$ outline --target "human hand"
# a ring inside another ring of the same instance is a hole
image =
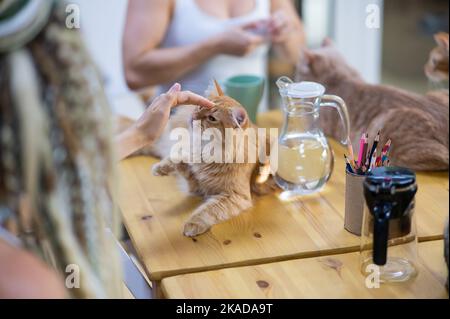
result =
[[[253,33],[248,30],[251,24],[250,24],[232,28],[218,35],[216,39],[218,42],[218,46],[221,53],[236,56],[244,56],[250,53],[257,47],[264,42],[264,38],[261,36]]]
[[[197,105],[201,107],[213,107],[214,103],[198,95],[188,91],[181,91],[181,85],[176,83],[165,93],[156,98],[148,108],[144,112],[142,116],[127,129],[114,138],[117,146],[119,159],[125,158],[131,154],[155,141],[162,133],[169,119],[171,108],[183,104],[190,104]]]
[[[289,18],[289,17],[283,10],[279,10],[274,12],[271,17],[268,24],[268,28],[270,36],[271,42],[276,44],[284,42],[289,38],[290,34],[295,28],[295,24],[293,20]]]
[[[264,40],[265,41],[270,41],[270,33],[269,26],[271,19],[267,18],[268,19],[261,19],[253,21],[248,23],[243,26],[243,29],[250,32],[255,35],[261,36]]]
[[[176,83],[165,93],[158,96],[144,112],[140,118],[133,125],[136,132],[140,137],[144,146],[157,139],[162,133],[169,119],[171,109],[179,105],[191,104],[209,108],[214,105],[212,102],[201,96],[189,91],[181,91],[181,87],[180,84]]]

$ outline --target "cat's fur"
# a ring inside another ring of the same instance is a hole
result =
[[[251,123],[245,110],[237,101],[224,95],[218,84],[216,90],[210,98],[216,105],[212,109],[202,108],[195,106],[179,106],[175,114],[171,115],[169,122],[163,134],[155,144],[138,152],[141,155],[151,155],[163,158],[160,162],[154,165],[152,169],[154,175],[162,176],[173,174],[180,176],[187,182],[190,193],[201,196],[206,200],[194,211],[184,226],[184,235],[192,237],[204,233],[214,225],[227,220],[239,214],[252,206],[252,192],[259,195],[270,193],[276,189],[273,179],[261,172],[267,171],[268,163],[260,164],[257,157],[256,163],[248,163],[247,156],[244,163],[173,163],[169,157],[170,149],[175,142],[169,139],[170,131],[175,128],[185,128],[190,130],[192,137],[192,120],[201,120],[202,131],[208,128],[217,128],[225,137],[225,128],[239,130],[257,126]],[[237,146],[235,142],[233,153],[235,157],[237,147],[247,147],[247,143]],[[266,147],[270,147],[268,137]],[[223,144],[223,154],[225,154],[225,149]]]
[[[424,68],[425,73],[429,80],[433,82],[441,82],[449,80],[449,34],[447,33],[441,32],[434,35],[434,38],[437,44],[437,46],[430,53],[429,58]]]
[[[370,137],[374,138],[378,130],[382,130],[381,143],[385,143],[389,137],[392,141],[392,148],[390,154],[391,164],[403,166],[418,170],[447,170],[449,165],[449,109],[448,92],[435,92],[425,95],[420,95],[390,86],[369,84],[365,82],[357,71],[350,67],[327,38],[322,47],[313,51],[304,50],[297,67],[296,81],[313,81],[321,83],[325,86],[328,94],[334,94],[340,96],[346,101],[349,112],[352,131],[352,139],[353,145],[358,145],[357,141],[363,132],[368,132]],[[323,110],[321,114],[321,123],[327,135],[337,138],[341,138],[343,133],[335,111]]]

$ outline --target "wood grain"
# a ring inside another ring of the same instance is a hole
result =
[[[156,177],[151,175],[151,166],[158,160],[148,157],[137,157],[126,159],[119,164],[120,184],[118,201],[126,228],[149,277],[153,281],[174,275],[235,266],[251,265],[283,260],[355,251],[359,248],[359,238],[345,231],[343,227],[344,213],[344,171],[343,148],[335,142],[329,141],[335,153],[335,169],[330,180],[321,193],[303,197],[295,202],[283,202],[275,195],[254,198],[254,207],[228,222],[213,227],[211,231],[194,239],[182,236],[183,226],[189,215],[200,204],[201,198],[188,196],[180,190],[174,177]],[[448,173],[434,173],[429,175],[418,174],[419,192],[417,196],[417,211],[419,235],[424,239],[442,238],[444,222],[448,213]],[[265,127],[278,126],[280,122],[280,113],[274,113],[260,117],[260,124]]]
[[[410,282],[399,284],[383,284],[378,288],[368,289],[365,285],[365,279],[359,270],[358,253],[354,253],[294,260],[255,266],[232,268],[166,278],[162,282],[162,288],[166,297],[171,298],[296,298],[449,298],[445,286],[447,271],[443,256],[443,240],[419,243],[420,264],[418,276]]]

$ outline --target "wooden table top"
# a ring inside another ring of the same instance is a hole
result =
[[[151,175],[151,166],[159,160],[148,157],[134,157],[122,161],[119,168],[120,182],[118,201],[123,216],[123,220],[138,254],[150,279],[156,281],[168,276],[236,266],[252,265],[290,259],[357,251],[359,247],[359,237],[350,234],[343,228],[344,216],[344,166],[343,155],[344,149],[334,141],[329,141],[335,153],[335,169],[331,178],[321,193],[301,198],[293,202],[283,202],[275,195],[255,197],[254,207],[228,222],[213,227],[211,231],[194,239],[182,236],[183,226],[189,215],[199,204],[201,199],[181,192],[177,186],[175,177],[156,177]],[[430,174],[418,174],[419,191],[417,195],[416,209],[419,235],[423,239],[435,239],[442,238],[444,223],[449,213],[448,173],[434,173]],[[263,114],[259,119],[259,125],[267,127],[278,127],[280,122],[280,113]]]
[[[398,284],[381,284],[379,288],[368,289],[365,285],[365,279],[359,270],[359,264],[358,253],[351,253],[330,256],[300,259],[261,265],[226,269],[176,276],[163,279],[162,288],[164,295],[168,298],[269,298],[412,298],[449,298],[445,285],[447,278],[447,269],[443,255],[443,240],[419,243],[419,271],[418,276],[409,282]]]

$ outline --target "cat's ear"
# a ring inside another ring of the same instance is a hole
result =
[[[210,95],[211,97],[224,96],[224,93],[218,82],[214,79],[213,78],[214,89],[212,90]]]
[[[232,112],[233,113],[231,113],[235,123],[237,123],[239,127],[241,127],[247,123],[248,119],[248,118],[247,114],[244,108],[240,107],[233,107]]]
[[[306,74],[310,72],[311,70],[311,66],[315,58],[315,54],[311,51],[305,48],[301,51],[299,63],[297,64],[297,68],[301,73]]]
[[[325,37],[322,43],[322,47],[330,47],[334,46],[334,44],[332,40],[330,39],[332,38],[326,37]]]
[[[303,53],[303,57],[306,63],[309,65],[313,64],[314,60],[317,58],[317,54],[312,51],[308,49],[304,49]]]
[[[434,38],[439,47],[441,47],[447,51],[448,53],[449,51],[449,37],[448,33],[441,32],[434,35]]]

